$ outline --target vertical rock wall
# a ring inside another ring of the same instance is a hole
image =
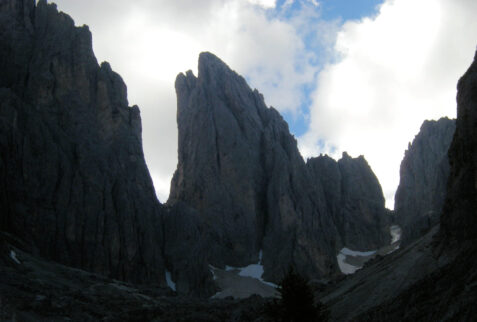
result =
[[[161,211],[144,158],[142,147],[140,114],[137,106],[128,107],[126,86],[119,75],[113,72],[108,63],[98,64],[92,50],[91,34],[86,26],[76,28],[71,17],[57,11],[56,6],[41,0],[35,5],[35,0],[1,0],[0,5],[0,206],[1,212],[0,229],[13,233],[30,243],[34,252],[65,264],[104,274],[111,277],[136,282],[164,282],[164,272],[162,254],[162,227],[159,216]]]
[[[352,158],[344,152],[342,157],[338,162],[327,156],[321,156],[309,159],[307,165],[313,174],[317,185],[321,186],[324,192],[326,203],[338,233],[338,248],[347,247],[359,251],[375,250],[390,242],[389,226],[391,219],[389,212],[385,207],[385,201],[380,184],[363,156]]]

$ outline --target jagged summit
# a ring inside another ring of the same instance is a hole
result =
[[[222,80],[232,75],[239,76],[234,72],[233,72],[229,66],[219,58],[215,55],[209,52],[203,52],[199,54],[198,67],[198,77],[203,79],[208,82],[214,81],[209,77],[217,77]]]
[[[184,74],[182,73],[178,74],[176,81],[184,78],[190,78],[201,79],[209,84],[209,86],[215,87],[221,83],[221,81],[226,81],[230,79],[242,79],[245,83],[245,80],[228,66],[228,65],[215,55],[209,52],[202,52],[199,54],[198,65],[198,73],[197,78],[190,69]]]
[[[244,78],[231,69],[228,65],[215,55],[209,52],[202,52],[199,56],[197,78],[190,69],[186,74],[181,73],[177,76],[175,84],[178,102],[178,117],[181,112],[181,108],[186,108],[190,105],[179,102],[185,95],[184,94],[200,88],[208,92],[212,93],[211,98],[217,97],[223,101],[217,107],[230,109],[237,116],[236,121],[241,122],[240,118],[237,114],[248,113],[253,119],[257,126],[264,122],[269,122],[264,112],[267,108],[264,102],[263,95],[256,90],[252,90],[247,83]],[[200,104],[192,108],[200,108]],[[224,100],[228,100],[226,104],[224,104]]]

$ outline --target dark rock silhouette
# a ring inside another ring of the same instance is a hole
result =
[[[457,121],[455,134],[449,150],[450,172],[446,198],[441,219],[441,243],[449,247],[470,243],[472,247],[476,247],[475,243],[477,224],[477,114],[477,52],[473,62],[458,82],[457,107]]]
[[[137,106],[128,107],[126,87],[120,76],[112,71],[108,63],[98,64],[92,50],[91,34],[86,26],[76,28],[71,17],[57,11],[56,6],[41,0],[35,5],[35,0],[1,0],[0,8],[0,230],[10,232],[28,242],[31,251],[58,262],[126,281],[164,283],[164,271],[161,246],[163,237],[160,215],[161,209],[143,156],[140,113]]]
[[[442,118],[437,121],[425,121],[422,125],[419,133],[414,139],[406,152],[400,168],[400,183],[395,196],[395,204],[394,211],[397,223],[401,226],[402,232],[401,245],[406,245],[418,238],[439,222],[439,219],[445,199],[446,187],[450,171],[447,153],[455,130],[455,121],[447,118]]]
[[[296,141],[289,132],[287,124],[275,109],[266,107],[262,95],[250,89],[245,80],[211,53],[201,53],[199,60],[199,74],[197,78],[190,72],[178,75],[176,82],[176,89],[178,98],[179,162],[171,184],[171,193],[168,204],[173,205],[180,201],[197,210],[202,222],[206,228],[208,241],[207,254],[208,261],[215,266],[244,266],[258,261],[259,252],[263,249],[263,264],[265,268],[265,279],[278,282],[291,264],[304,276],[328,276],[337,271],[334,244],[335,233],[333,224],[328,216],[323,194],[318,193],[310,180],[310,175],[297,147]]]
[[[380,184],[363,156],[356,158],[351,158],[347,153],[343,153],[342,159],[336,161],[328,156],[321,156],[309,159],[307,165],[324,194],[327,205],[338,233],[338,241],[337,245],[339,249],[345,246],[355,250],[375,250],[390,242],[389,224],[391,219],[389,211],[385,207],[385,201]]]

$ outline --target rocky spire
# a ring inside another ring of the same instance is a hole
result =
[[[337,270],[334,248],[334,227],[327,213],[323,195],[318,194],[310,180],[308,170],[297,148],[296,141],[289,132],[287,124],[275,109],[266,107],[261,94],[249,88],[245,80],[212,54],[203,52],[199,58],[199,74],[197,78],[190,72],[178,75],[176,82],[176,88],[178,99],[179,163],[171,185],[170,205],[182,202],[197,210],[208,234],[208,261],[214,265],[221,266],[226,265],[241,266],[257,262],[259,253],[262,248],[266,279],[278,281],[291,264],[308,277],[328,276]]]

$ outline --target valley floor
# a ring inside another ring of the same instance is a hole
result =
[[[0,272],[0,321],[150,321],[264,321],[264,308],[267,300],[255,295],[243,300],[236,300],[231,298],[221,299],[196,299],[178,296],[168,288],[132,285],[81,270],[68,267],[55,263],[43,260],[22,251],[8,243],[1,241]]]

